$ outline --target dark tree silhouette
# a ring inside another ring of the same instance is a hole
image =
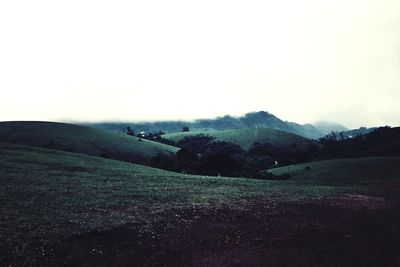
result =
[[[127,135],[134,136],[134,132],[132,128],[128,126],[126,129],[127,131]]]

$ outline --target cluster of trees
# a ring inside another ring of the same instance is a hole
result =
[[[279,162],[279,166],[283,166],[298,163],[311,161],[315,159],[319,156],[320,150],[319,146],[315,144],[310,145],[303,149],[298,149],[296,143],[294,143],[290,146],[275,146],[269,143],[259,144],[261,143],[255,143],[252,147],[247,153],[251,161],[255,168],[259,168],[266,169],[274,167],[268,159],[271,159],[277,162]]]
[[[161,131],[149,133],[141,132],[137,134],[135,134],[134,130],[129,126],[127,126],[126,129],[123,130],[124,133],[130,136],[136,136],[141,138],[155,141],[159,141],[163,143],[171,143],[164,139],[161,136],[165,134],[165,133]],[[189,132],[189,127],[185,126],[182,128],[182,132]]]
[[[400,128],[380,127],[365,135],[360,135],[353,138],[343,139],[339,139],[332,135],[326,137],[319,140],[322,145],[322,148],[320,154],[320,158],[327,159],[337,158],[356,157],[379,156],[400,156]]]
[[[152,166],[177,172],[193,174],[216,176],[247,177],[251,178],[272,179],[285,179],[289,178],[285,176],[280,177],[274,176],[264,170],[278,166],[282,166],[304,162],[327,159],[354,157],[377,156],[400,156],[400,128],[381,127],[368,134],[348,139],[339,139],[334,136],[329,136],[321,139],[316,143],[300,150],[294,142],[291,146],[275,146],[269,143],[255,143],[250,150],[246,151],[242,150],[241,147],[235,144],[226,142],[217,142],[211,136],[202,135],[187,137],[177,143],[160,138],[155,141],[166,143],[181,148],[176,155],[170,156],[160,154],[153,158],[150,164]]]
[[[245,177],[264,179],[286,179],[287,177],[276,176],[264,171],[267,169],[275,166],[277,159],[281,160],[281,157],[272,157],[267,154],[259,153],[258,148],[253,150],[247,151],[242,150],[238,145],[226,142],[220,142],[216,141],[211,137],[203,135],[188,137],[173,145],[181,148],[178,152],[176,156],[157,155],[153,160],[153,166],[183,173],[216,176]]]
[[[332,139],[337,140],[352,139],[356,137],[358,137],[369,134],[370,133],[379,128],[374,127],[370,128],[369,128],[363,127],[358,128],[360,129],[356,129],[338,132],[331,131],[330,133],[320,139],[327,139],[331,140]]]
[[[161,131],[152,133],[147,133],[141,132],[137,134],[136,135],[132,128],[128,126],[124,131],[127,135],[132,136],[136,136],[140,138],[152,140],[157,140],[161,139],[161,136],[165,133]]]

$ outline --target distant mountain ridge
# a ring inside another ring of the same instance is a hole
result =
[[[332,138],[330,139],[340,140],[351,139],[356,137],[361,136],[367,135],[379,128],[377,127],[373,127],[369,128],[363,127],[358,128],[360,129],[356,129],[344,131],[336,131],[338,132],[333,131],[329,133],[325,136],[323,138],[327,139]]]
[[[319,121],[311,124],[321,132],[326,135],[327,135],[333,132],[342,132],[349,131],[349,129],[342,125],[338,123],[327,121]]]
[[[107,130],[117,131],[121,132],[125,127],[129,126],[133,128],[135,132],[157,132],[161,131],[167,133],[180,132],[183,126],[188,126],[192,132],[192,130],[198,131],[211,130],[227,130],[253,128],[270,128],[285,131],[291,133],[297,134],[304,137],[312,139],[317,139],[326,135],[310,124],[306,124],[302,125],[294,122],[283,121],[271,113],[264,111],[257,112],[251,112],[239,117],[235,117],[227,115],[213,119],[199,119],[192,122],[176,121],[152,122],[137,123],[133,122],[103,123],[85,123],[84,125]]]

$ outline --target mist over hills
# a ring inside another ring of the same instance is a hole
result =
[[[342,125],[338,123],[327,121],[322,120],[311,124],[321,132],[326,135],[330,134],[332,131],[335,132],[340,132],[349,131],[349,129]]]
[[[239,117],[235,117],[227,115],[213,119],[199,119],[191,122],[179,121],[147,122],[136,123],[134,122],[121,122],[115,123],[111,122],[97,123],[85,123],[85,125],[98,128],[103,129],[121,132],[125,127],[130,126],[137,132],[157,132],[161,131],[167,133],[179,132],[185,126],[189,127],[191,131],[206,131],[215,130],[219,131],[224,130],[242,129],[249,128],[270,128],[284,131],[300,135],[307,138],[316,139],[324,136],[326,134],[311,124],[297,124],[299,123],[285,121],[266,111],[261,111],[257,112],[251,112]],[[341,129],[346,129],[343,125]]]

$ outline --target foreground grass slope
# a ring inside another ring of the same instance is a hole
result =
[[[284,147],[289,147],[295,144],[298,149],[305,149],[310,145],[315,144],[310,140],[295,134],[290,133],[278,130],[266,128],[255,128],[253,129],[242,129],[221,131],[189,132],[184,132],[174,133],[163,135],[163,138],[176,142],[183,140],[184,138],[203,134],[204,135],[212,137],[217,141],[223,141],[233,143],[238,145],[244,150],[249,150],[255,142],[262,144],[269,143],[275,146]]]
[[[1,259],[7,258],[8,260],[18,258],[29,263],[31,255],[39,253],[43,245],[57,242],[61,239],[86,232],[110,229],[129,223],[141,224],[143,231],[147,231],[156,218],[149,219],[154,212],[159,213],[165,210],[198,204],[216,202],[223,202],[229,199],[260,194],[266,183],[256,180],[190,176],[124,162],[53,150],[4,143],[0,143],[0,243]]]
[[[364,246],[355,250],[361,255],[375,255],[377,243],[382,249],[388,243],[390,247],[382,257],[391,261],[398,247],[390,245],[400,236],[391,225],[398,225],[392,211],[367,213],[367,211],[355,212],[335,206],[337,196],[356,195],[369,196],[373,199],[395,200],[396,184],[400,178],[389,176],[383,180],[367,178],[368,182],[354,179],[345,183],[331,184],[311,183],[300,179],[284,181],[268,181],[248,179],[184,175],[129,163],[55,150],[0,143],[0,265],[74,265],[108,266],[112,265],[141,266],[145,265],[196,266],[212,265],[216,266],[253,265],[270,265],[291,266],[299,260],[308,266],[314,266],[303,259],[310,253],[322,258],[310,259],[317,266],[321,266],[321,260],[339,261],[354,263],[355,259],[339,249],[344,245],[349,252],[360,242],[373,242],[373,247]],[[358,227],[354,219],[366,222],[371,216],[378,221],[389,233],[382,235],[382,244],[368,235],[379,232],[375,223],[359,232],[360,239],[348,243],[344,236]],[[400,171],[400,159],[394,157],[389,165]],[[292,244],[301,244],[301,254]],[[371,257],[363,257],[364,262],[371,263]],[[374,169],[374,165],[364,164],[364,168]],[[297,236],[308,231],[314,235]],[[332,180],[341,179],[332,173]],[[390,187],[383,186],[386,182],[393,183]],[[283,253],[291,257],[281,257]],[[328,238],[329,242],[320,244]],[[383,163],[388,159],[381,159]]]
[[[120,160],[136,162],[142,162],[160,153],[169,154],[175,153],[178,149],[174,147],[146,140],[139,140],[138,138],[87,127],[71,124],[48,122],[0,122],[0,142],[6,142],[18,144],[49,148],[79,153],[90,155],[106,157]]]

